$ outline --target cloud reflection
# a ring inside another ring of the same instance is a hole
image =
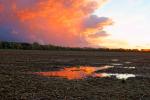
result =
[[[112,66],[107,66],[99,67],[85,66],[81,66],[79,67],[75,67],[65,68],[59,71],[55,71],[43,72],[38,72],[34,73],[36,74],[49,77],[59,77],[66,78],[70,80],[75,79],[83,79],[89,77],[106,77],[106,75],[102,73],[100,73],[102,74],[94,73],[99,70],[103,70],[114,67]]]

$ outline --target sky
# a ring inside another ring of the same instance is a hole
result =
[[[37,42],[43,44],[50,44],[62,46],[77,47],[95,47],[118,48],[133,48],[142,49],[140,48],[150,49],[150,30],[149,25],[150,27],[150,20],[147,18],[150,18],[150,0],[0,0],[0,41],[4,41],[27,42]]]
[[[95,11],[95,14],[101,16],[105,16],[109,17],[113,19],[114,23],[112,26],[106,28],[107,32],[111,35],[104,40],[106,41],[102,44],[99,44],[109,47],[116,48],[120,47],[125,48],[135,48],[139,49],[144,48],[149,49],[150,47],[150,19],[149,21],[150,15],[150,11],[149,13],[150,7],[150,0],[111,0],[105,4],[102,8]]]

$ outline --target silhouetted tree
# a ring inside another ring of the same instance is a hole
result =
[[[64,50],[79,51],[102,51],[106,52],[104,51],[108,52],[106,51],[117,52],[139,52],[139,50],[137,49],[124,49],[120,48],[118,49],[102,48],[83,48],[75,47],[77,48],[66,47],[51,45],[42,45],[36,42],[32,43],[34,44],[26,43],[10,42],[8,42],[0,41],[0,49],[16,49],[31,50]],[[150,49],[143,49],[140,51],[146,52],[150,52]]]
[[[34,50],[38,49],[42,49],[39,43],[35,42],[32,44],[32,49]]]
[[[0,40],[0,49],[2,49],[3,48],[2,43]]]

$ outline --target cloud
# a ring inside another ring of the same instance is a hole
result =
[[[103,4],[107,0],[56,0],[29,0],[31,1],[25,0],[11,0],[6,1],[6,0],[1,2],[1,4],[5,6],[4,9],[5,11],[2,13],[0,13],[0,40],[26,41],[31,42],[39,42],[45,44],[52,44],[64,46],[70,46],[74,47],[78,46],[82,47],[89,46],[93,46],[97,44],[94,41],[100,42],[98,41],[99,39],[95,36],[102,37],[107,36],[103,29],[104,29],[104,27],[108,25],[112,25],[112,20],[106,17],[99,17],[95,15],[92,15],[93,12]],[[1,5],[0,8],[1,10]]]
[[[100,38],[98,37],[103,38],[109,36],[109,34],[108,34],[104,31],[100,31],[94,34],[90,34],[89,37],[92,38]]]
[[[0,12],[4,11],[2,10],[4,9],[2,4],[0,2]]]
[[[106,17],[99,17],[95,15],[92,15],[86,19],[84,23],[85,28],[99,28],[103,29],[103,27],[108,25],[112,25],[113,21],[112,23],[112,20]]]

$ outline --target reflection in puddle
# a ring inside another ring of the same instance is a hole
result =
[[[119,61],[119,59],[112,59],[111,61],[115,62]]]
[[[81,67],[77,67],[65,68],[61,70],[57,71],[41,72],[35,72],[35,74],[49,77],[59,77],[66,78],[70,80],[75,79],[83,79],[89,77],[100,77],[98,78],[107,77],[114,77],[114,76],[118,79],[127,79],[131,77],[135,77],[135,75],[133,74],[126,74],[110,73],[96,73],[96,71],[108,69],[114,67],[112,66],[106,66],[100,67],[84,66],[79,66]]]
[[[136,77],[136,75],[132,74],[124,74],[112,73],[104,73],[102,74],[106,77],[113,77],[114,76],[118,79],[125,79],[125,80],[131,77]]]
[[[128,64],[132,63],[133,62],[126,61],[126,62],[123,63]]]
[[[124,64],[119,63],[112,63],[111,65],[116,66],[120,66]]]
[[[108,66],[98,67],[84,66],[79,66],[81,67],[77,67],[65,68],[59,71],[55,71],[43,72],[37,72],[34,74],[43,75],[41,76],[56,77],[61,77],[69,79],[83,79],[89,77],[97,77],[97,74],[95,72],[99,70],[103,70],[114,67],[112,66]],[[103,74],[99,74],[98,76],[101,77],[99,76],[103,77]]]
[[[136,68],[132,66],[130,67],[127,66],[123,67],[118,66],[114,68],[126,69],[134,69]]]
[[[135,67],[124,67],[122,68],[129,69],[135,69]]]

